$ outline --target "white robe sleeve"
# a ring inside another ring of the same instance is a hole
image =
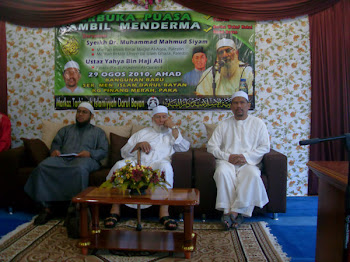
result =
[[[225,152],[221,150],[222,138],[225,136],[224,131],[225,133],[225,128],[222,127],[224,126],[219,124],[215,129],[209,141],[208,140],[207,151],[210,153],[217,159],[224,160],[228,161],[229,159],[230,154]]]
[[[262,159],[264,155],[270,151],[270,144],[268,131],[266,126],[262,121],[261,124],[258,137],[258,142],[255,148],[251,151],[244,153],[243,154],[248,164],[255,165],[256,165],[261,162]]]
[[[123,159],[127,158],[131,158],[136,159],[137,157],[137,151],[131,152],[136,145],[138,143],[144,141],[151,143],[151,139],[156,137],[160,139],[161,135],[154,135],[155,133],[151,130],[146,128],[141,130],[130,137],[128,141],[121,150],[121,155]],[[183,138],[180,131],[178,136],[176,140],[171,134],[171,132],[169,129],[168,138],[170,134],[170,141],[168,140],[166,147],[166,148],[170,148],[172,147],[175,152],[185,152],[189,150],[190,146],[190,142]],[[168,157],[168,153],[165,153],[164,158]],[[155,153],[149,155],[149,159],[151,157]],[[155,157],[158,158],[159,156]]]
[[[190,142],[183,138],[179,129],[179,133],[177,138],[174,143],[173,148],[175,152],[185,152],[189,150],[190,146]]]
[[[137,150],[131,153],[131,152],[139,141],[140,143],[138,133],[140,132],[137,132],[129,138],[128,142],[121,148],[121,155],[123,159],[133,157],[137,158]]]

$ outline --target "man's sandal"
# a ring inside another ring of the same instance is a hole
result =
[[[232,228],[233,222],[230,216],[231,215],[226,214],[228,215],[223,215],[221,218],[221,220],[225,230],[227,231],[230,230],[231,226]]]
[[[111,213],[109,217],[107,217],[104,221],[104,226],[107,228],[115,228],[117,224],[120,220],[120,215],[112,213]]]
[[[176,230],[178,227],[178,223],[173,219],[172,219],[168,216],[162,216],[164,217],[160,218],[159,222],[163,225],[164,225],[167,230]]]
[[[237,217],[234,217],[231,213],[231,218],[233,222],[231,227],[237,229],[238,229],[243,222],[244,221],[244,217],[240,214],[237,215]]]

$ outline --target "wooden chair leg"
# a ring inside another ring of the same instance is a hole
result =
[[[137,225],[136,229],[137,231],[141,231],[142,230],[141,221],[141,211],[140,204],[137,204]]]

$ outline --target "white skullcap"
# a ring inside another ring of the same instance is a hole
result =
[[[164,113],[168,114],[168,110],[167,107],[160,105],[158,106],[153,108],[152,116],[154,116],[156,114],[160,113]]]
[[[246,99],[248,103],[249,101],[249,99],[247,93],[243,91],[238,91],[236,92],[232,95],[231,100],[232,100],[237,97],[242,97]]]
[[[75,68],[79,70],[80,70],[79,64],[77,62],[73,61],[70,61],[66,63],[64,67],[64,71],[65,70],[69,68]]]
[[[231,47],[234,49],[236,49],[236,46],[233,40],[232,39],[228,39],[225,38],[221,39],[217,42],[216,47],[217,50],[222,47],[226,46]]]
[[[90,103],[86,102],[83,102],[79,104],[78,108],[83,107],[88,109],[91,113],[92,114],[94,114],[94,109],[92,105]]]

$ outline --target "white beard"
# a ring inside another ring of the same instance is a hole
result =
[[[226,62],[224,66],[221,69],[221,70],[220,74],[225,77],[229,79],[231,79],[235,74],[239,67],[239,63],[238,59],[235,58],[233,61]]]
[[[155,131],[159,133],[165,133],[169,130],[168,127],[158,125],[154,122],[152,122],[152,126]]]

